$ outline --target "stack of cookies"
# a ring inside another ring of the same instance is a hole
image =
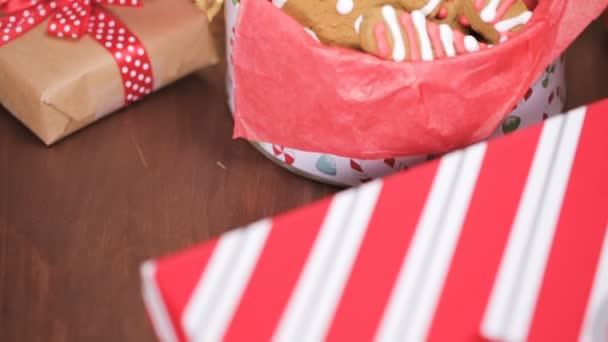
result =
[[[505,41],[522,30],[533,14],[522,0],[272,0],[273,4],[283,10],[298,21],[317,39],[324,44],[365,51],[384,59],[400,62],[407,61],[430,61],[475,52]]]

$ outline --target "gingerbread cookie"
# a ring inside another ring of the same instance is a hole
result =
[[[327,45],[338,46],[356,49],[360,49],[358,33],[358,29],[364,14],[371,9],[385,4],[389,4],[401,8],[399,4],[401,0],[272,0],[272,3],[277,7],[282,9],[306,28],[314,32],[316,36],[323,43]]]
[[[527,6],[523,0],[466,0],[465,5],[462,9],[463,14],[460,18],[461,24],[465,26],[469,26],[482,37],[490,43],[495,44],[499,42],[503,42],[515,33],[521,31],[525,25],[532,18],[532,12],[528,10]]]
[[[476,38],[470,35],[465,35],[446,24],[438,24],[426,19],[424,12],[415,9],[411,14],[388,5],[369,10],[363,18],[360,29],[360,40],[363,50],[384,59],[400,62],[405,61],[430,61],[474,52],[487,48],[485,44],[478,42]]]

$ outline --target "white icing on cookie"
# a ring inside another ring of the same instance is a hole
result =
[[[490,0],[490,1],[486,6],[481,12],[480,14],[481,18],[484,22],[489,23],[493,21],[496,17],[497,13],[497,9],[500,2],[500,0]]]
[[[401,62],[405,60],[406,54],[404,39],[400,27],[395,9],[391,5],[386,5],[382,7],[382,15],[385,21],[388,25],[392,36],[393,46],[393,60],[397,62]]]
[[[427,24],[426,17],[422,11],[412,11],[411,15],[414,26],[418,34],[418,38],[421,52],[421,59],[424,61],[432,61],[434,58],[434,54],[432,48],[431,42],[427,31],[426,24]],[[413,41],[412,44],[416,44]]]
[[[305,31],[318,42],[320,43],[320,41],[318,37],[315,32],[311,29],[307,28],[304,28]]]
[[[531,19],[532,15],[532,11],[527,11],[522,13],[518,16],[498,22],[495,26],[496,30],[500,32],[505,32],[510,30],[520,25],[524,25]]]
[[[479,51],[480,47],[478,42],[473,36],[467,35],[464,39],[464,45],[466,50],[471,53]]]
[[[439,4],[442,1],[440,0],[429,0],[426,5],[422,8],[419,10],[426,16],[427,16],[432,13]]]
[[[275,7],[282,8],[285,4],[288,1],[286,0],[272,0],[272,2]]]
[[[456,53],[454,46],[454,33],[452,29],[449,25],[445,24],[441,24],[439,27],[440,36],[445,52],[448,57],[455,57]]]
[[[341,15],[346,15],[352,12],[354,5],[353,0],[338,0],[336,6],[338,13],[343,14]]]
[[[359,33],[361,24],[363,19],[363,16],[361,15],[355,20],[354,27],[356,32]]]

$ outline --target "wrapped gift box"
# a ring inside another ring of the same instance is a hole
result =
[[[158,335],[164,341],[352,341],[467,341],[481,339],[500,341],[608,341],[608,104],[606,100],[488,143],[478,144],[385,180],[375,181],[296,211],[259,222],[179,254],[143,264],[142,271],[144,299]]]
[[[133,1],[135,7],[125,6],[123,2],[104,0],[40,0],[28,1],[12,0],[4,3],[0,10],[9,11],[1,20],[0,53],[0,103],[4,106],[46,143],[50,144],[91,123],[194,71],[217,61],[217,57],[209,30],[207,15],[188,0],[163,0]]]

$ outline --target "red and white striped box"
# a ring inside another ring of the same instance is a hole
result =
[[[373,182],[289,213],[236,230],[181,254],[145,263],[142,267],[144,299],[155,329],[162,341],[461,341],[480,340],[503,341],[567,341],[608,342],[608,100],[550,119],[543,124],[488,143],[482,143],[388,179]]]

